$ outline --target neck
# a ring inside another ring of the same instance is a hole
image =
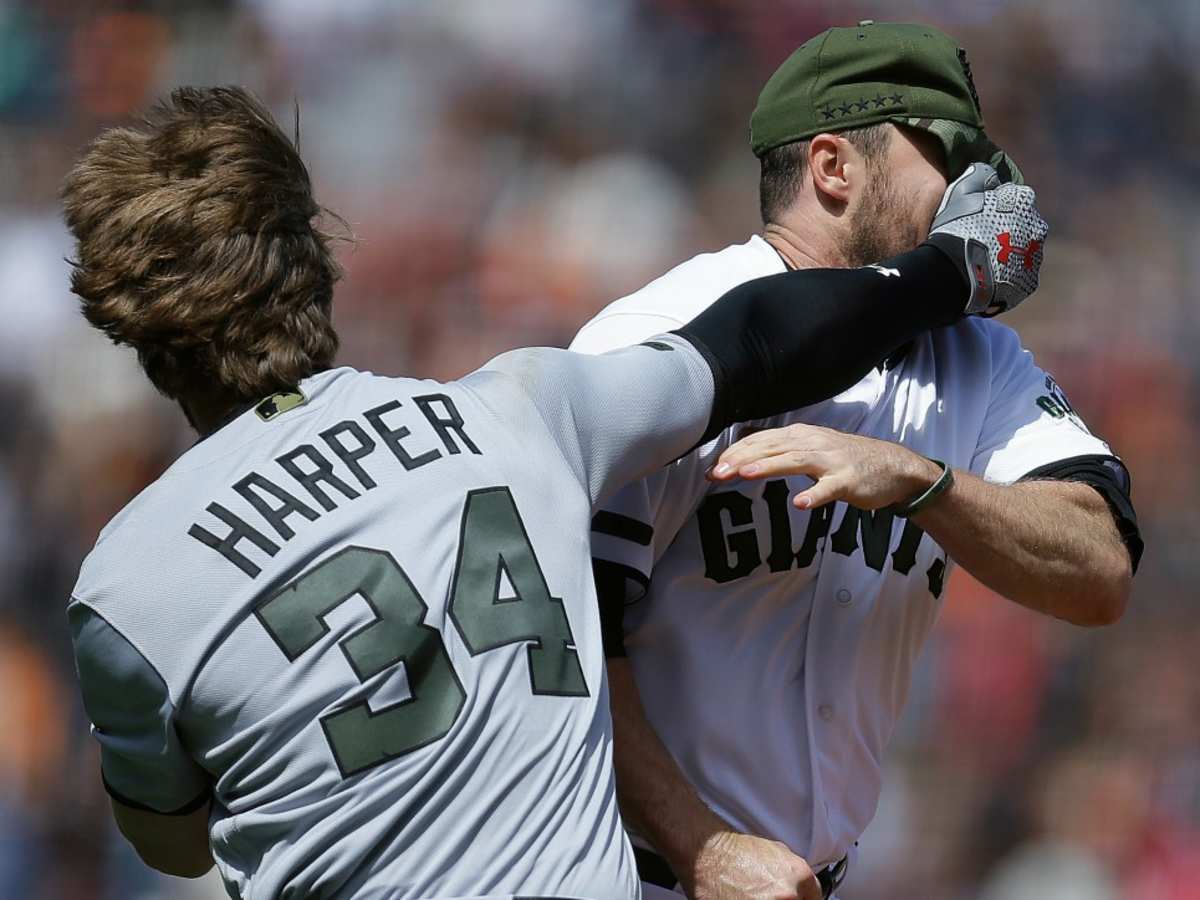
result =
[[[205,395],[178,400],[189,423],[201,437],[206,437],[226,422],[243,404],[223,396]]]
[[[762,236],[780,255],[789,269],[826,268],[841,267],[845,265],[841,253],[837,251],[835,242],[826,236],[818,237],[814,230],[781,223],[771,222],[764,226]]]

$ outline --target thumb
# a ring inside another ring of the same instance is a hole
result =
[[[807,876],[798,883],[797,890],[799,900],[823,900],[823,891],[816,875],[809,869]]]
[[[815,508],[839,499],[842,483],[834,476],[825,476],[817,479],[815,483],[805,490],[798,493],[793,499],[793,505],[799,509]]]
[[[983,163],[972,163],[959,177],[949,184],[934,217],[934,227],[965,215],[978,213],[983,207],[983,195],[987,190],[996,188],[1000,183],[997,173],[991,166]]]

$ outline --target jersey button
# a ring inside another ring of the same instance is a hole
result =
[[[833,707],[828,704],[823,704],[818,707],[818,715],[823,721],[828,722],[833,719],[834,712]]]
[[[836,598],[838,602],[844,605],[850,603],[852,599],[852,593],[847,589],[843,588],[836,591]]]

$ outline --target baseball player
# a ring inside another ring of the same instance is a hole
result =
[[[239,898],[638,897],[639,885],[615,799],[606,683],[587,536],[593,503],[740,420],[783,412],[799,395],[814,403],[856,382],[881,354],[924,330],[1025,297],[1037,274],[999,264],[994,220],[1028,242],[1046,235],[1029,190],[997,191],[982,167],[953,188],[930,241],[873,269],[793,273],[744,285],[689,324],[636,347],[595,358],[553,350],[513,351],[454,383],[383,377],[331,365],[337,341],[329,319],[336,271],[301,158],[261,105],[240,89],[179,89],[139,127],[106,130],[75,166],[64,189],[67,222],[78,244],[72,285],[91,324],[136,351],[151,382],[180,404],[202,439],[111,521],[84,562],[68,611],[84,702],[101,748],[102,773],[119,827],[150,866],[189,877],[217,865],[231,895]]]
[[[829,400],[730,428],[687,456],[601,505],[594,518],[592,542],[612,691],[618,795],[634,836],[647,896],[673,888],[694,897],[830,897],[850,867],[852,850],[877,808],[884,751],[905,701],[914,664],[939,610],[949,566],[958,563],[990,587],[1020,604],[1085,626],[1112,622],[1121,615],[1141,549],[1125,467],[1104,442],[1090,433],[1053,379],[1036,365],[1013,331],[991,319],[971,318],[921,336],[885,357],[855,385]],[[603,311],[582,329],[571,347],[584,352],[608,352],[689,320],[725,291],[754,278],[811,266],[860,265],[919,244],[948,181],[974,160],[990,160],[1010,180],[1021,173],[987,137],[965,52],[949,36],[927,26],[863,23],[818,34],[795,51],[765,85],[751,121],[751,144],[762,165],[763,234],[715,253],[699,255]],[[1041,248],[995,229],[1007,266],[1035,267]]]

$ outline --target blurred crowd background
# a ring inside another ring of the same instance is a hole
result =
[[[345,217],[357,239],[341,253],[347,270],[336,304],[345,362],[384,373],[457,377],[503,349],[536,343],[563,345],[593,312],[693,254],[743,240],[757,229],[757,165],[747,146],[747,118],[764,79],[808,35],[862,18],[929,21],[955,34],[968,49],[990,132],[1022,165],[1054,230],[1040,295],[1010,318],[1089,423],[1128,460],[1148,548],[1127,619],[1104,631],[1077,630],[1018,609],[958,575],[895,741],[884,799],[843,895],[846,900],[1189,900],[1200,897],[1200,300],[1200,66],[1200,4],[1192,0],[914,0],[894,3],[785,0],[250,0],[139,3],[0,0],[0,793],[0,897],[45,900],[221,897],[220,884],[162,879],[142,867],[112,828],[73,674],[63,610],[80,563],[102,524],[191,441],[181,416],[143,382],[131,356],[86,331],[66,284],[70,247],[55,196],[76,152],[92,135],[180,83],[240,83],[258,91],[288,123],[299,102],[301,143],[322,202]]]

